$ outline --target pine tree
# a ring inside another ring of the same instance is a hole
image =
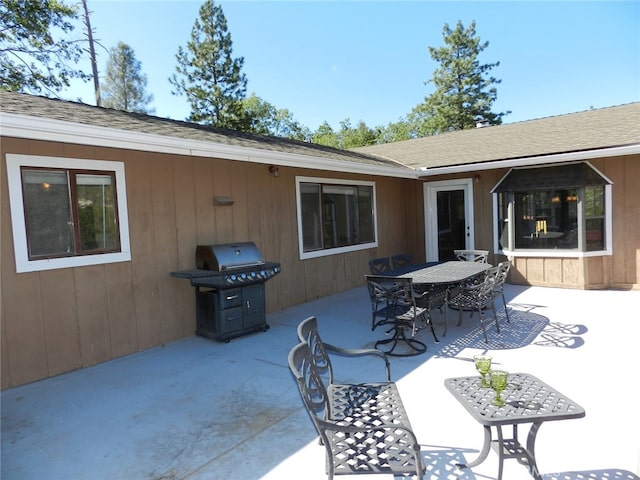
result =
[[[246,94],[246,77],[241,71],[244,61],[244,57],[232,58],[232,43],[231,36],[227,29],[227,22],[221,7],[215,5],[212,0],[207,0],[201,7],[191,32],[191,39],[185,48],[179,47],[176,57],[178,63],[175,74],[168,79],[175,89],[171,92],[176,95],[185,95],[191,107],[191,112],[187,120],[214,126],[245,130],[247,123],[242,102]]]
[[[432,79],[425,83],[435,84],[435,91],[409,114],[408,120],[418,137],[449,131],[474,128],[478,119],[483,119],[491,125],[501,124],[503,116],[509,113],[493,113],[490,108],[497,97],[496,85],[502,81],[487,75],[493,68],[499,66],[500,62],[484,64],[479,64],[478,55],[488,47],[489,42],[481,43],[481,39],[476,35],[475,20],[465,29],[459,20],[454,31],[445,23],[443,30],[443,35],[446,46],[438,48],[429,47],[430,57],[441,65],[434,71]]]
[[[123,42],[119,42],[117,46],[110,49],[105,76],[101,90],[102,105],[109,108],[140,113],[152,113],[148,106],[154,96],[146,93],[147,78],[141,69],[141,62],[136,59],[133,49]]]

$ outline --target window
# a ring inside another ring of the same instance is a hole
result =
[[[610,250],[611,212],[610,197],[611,183],[586,162],[552,167],[513,169],[494,189],[498,225],[497,232],[499,249],[510,253],[525,252],[529,254],[537,252],[558,252],[581,255],[585,252],[601,252]]]
[[[17,272],[34,271],[130,260],[125,193],[124,165],[119,162],[112,162],[17,155],[7,154],[7,165]]]
[[[370,182],[360,182],[302,177],[297,177],[296,186],[298,205],[298,227],[300,243],[300,255],[302,259],[369,248],[376,246],[375,198],[374,184]]]

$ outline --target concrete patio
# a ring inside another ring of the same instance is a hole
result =
[[[271,330],[221,343],[195,336],[110,362],[2,392],[1,479],[10,480],[140,479],[144,480],[195,479],[326,479],[323,453],[288,369],[287,354],[296,341],[296,325],[307,316],[317,315],[324,341],[347,347],[368,347],[385,334],[382,327],[371,333],[368,295],[364,287],[268,315]],[[476,315],[456,328],[457,312],[449,311],[449,334],[436,345],[427,328],[417,334],[429,347],[421,356],[391,359],[392,378],[397,382],[427,465],[426,479],[495,480],[498,460],[494,453],[474,470],[457,470],[455,463],[473,460],[482,444],[482,429],[442,385],[445,378],[475,374],[471,357],[487,349],[497,364],[512,372],[530,372],[585,407],[586,418],[545,423],[539,431],[536,453],[544,480],[638,480],[640,472],[640,410],[637,396],[640,364],[637,354],[640,331],[640,291],[585,291],[506,285],[512,323],[506,324],[503,310],[499,310],[502,333],[497,335],[494,324],[488,327],[489,344],[485,345]],[[383,368],[373,359],[346,360],[337,358],[334,363],[339,381],[382,380]],[[506,461],[504,480],[529,479],[526,468],[513,460]],[[443,317],[436,312],[436,332],[441,335]]]

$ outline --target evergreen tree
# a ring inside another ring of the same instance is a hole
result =
[[[91,76],[72,66],[79,61],[83,53],[81,45],[83,41],[66,38],[74,29],[72,21],[78,17],[77,6],[68,6],[57,0],[1,0],[0,5],[0,90],[38,93],[44,90],[48,93],[57,93],[69,86],[72,79],[77,78],[87,81]]]
[[[247,125],[242,102],[245,96],[247,80],[241,71],[244,61],[244,57],[232,58],[232,40],[227,28],[227,22],[221,7],[214,4],[213,0],[208,0],[200,7],[199,17],[195,22],[191,32],[191,39],[185,48],[179,47],[176,57],[178,62],[176,72],[168,79],[175,89],[171,92],[176,95],[185,95],[191,107],[191,112],[187,120],[214,126],[245,130]]]
[[[141,62],[136,59],[133,49],[123,42],[119,42],[117,46],[110,49],[106,70],[106,74],[101,90],[102,105],[109,108],[140,113],[152,113],[148,106],[154,97],[146,92],[147,78],[141,69]]]
[[[465,29],[459,20],[453,31],[446,23],[443,29],[444,46],[439,48],[429,47],[430,57],[441,65],[434,71],[432,79],[425,83],[433,83],[436,90],[411,112],[408,117],[411,128],[418,137],[449,131],[473,128],[480,117],[491,125],[501,124],[503,116],[509,113],[492,113],[491,108],[498,95],[495,85],[502,81],[488,75],[493,68],[499,66],[500,62],[481,64],[478,59],[479,54],[488,47],[489,42],[481,43],[481,39],[476,35],[475,20]]]

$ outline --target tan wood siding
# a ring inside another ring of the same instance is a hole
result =
[[[43,324],[46,345],[45,349],[48,358],[47,367],[50,376],[63,372],[79,368],[83,365],[82,358],[81,335],[77,308],[75,283],[77,278],[72,269],[53,270],[47,275],[39,275],[41,287],[41,303],[43,307]]]
[[[363,285],[369,259],[406,252],[423,262],[425,245],[422,180],[377,177],[280,166],[277,178],[268,173],[268,165],[205,158],[2,138],[0,202],[1,252],[1,333],[2,388],[11,387],[122,356],[195,333],[194,291],[188,281],[172,278],[169,271],[193,268],[195,245],[249,240],[256,242],[266,259],[282,262],[282,273],[266,283],[267,311],[272,312]],[[130,262],[20,274],[16,275],[4,156],[6,152],[119,161],[125,164],[132,258]],[[614,256],[610,257],[568,258],[516,258],[510,280],[517,283],[579,288],[638,287],[640,253],[640,188],[640,157],[596,160],[592,163],[613,181],[614,220],[613,225]],[[379,248],[301,261],[299,257],[295,188],[295,176],[325,177],[376,181]],[[507,170],[482,171],[474,185],[476,247],[493,250],[493,214],[490,190]],[[232,197],[233,206],[215,205],[215,196]],[[448,175],[431,180],[474,177],[470,175]]]

